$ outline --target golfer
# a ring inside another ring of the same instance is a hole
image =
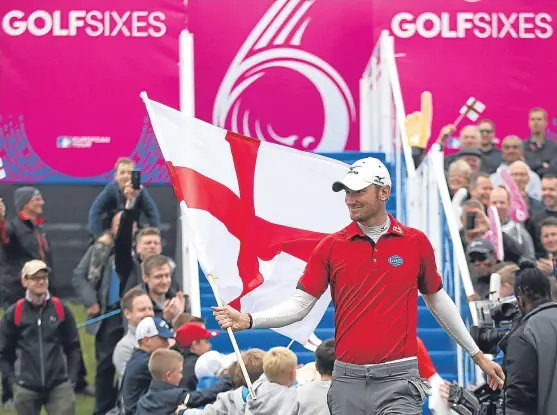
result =
[[[252,314],[240,312],[229,306],[213,307],[215,318],[223,329],[231,328],[236,331],[252,328],[278,328],[303,320],[329,285],[335,310],[335,331],[336,359],[331,386],[328,395],[328,405],[332,415],[365,415],[370,413],[401,414],[421,414],[425,395],[430,393],[430,385],[419,377],[417,357],[417,303],[419,290],[432,314],[451,337],[471,355],[474,361],[488,376],[488,384],[494,389],[504,386],[504,375],[500,366],[486,358],[472,339],[454,303],[442,287],[442,279],[437,271],[433,249],[427,237],[420,231],[403,225],[386,212],[386,204],[391,192],[391,179],[388,171],[380,160],[373,158],[365,158],[354,163],[342,181],[335,182],[332,186],[334,192],[345,191],[345,202],[353,222],[339,232],[326,236],[315,248],[292,298],[270,309]]]

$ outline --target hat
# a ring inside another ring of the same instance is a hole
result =
[[[215,331],[210,331],[203,327],[200,323],[190,322],[182,325],[176,331],[176,341],[180,347],[189,347],[195,341],[203,339],[207,339],[215,337],[219,334]]]
[[[344,189],[347,189],[353,191],[359,191],[371,185],[382,186],[391,186],[391,180],[389,172],[383,163],[378,159],[372,157],[368,157],[357,161],[351,165],[349,170],[343,180],[334,182],[332,186],[333,191],[338,192]]]
[[[21,276],[23,277],[33,275],[42,270],[44,270],[51,273],[51,269],[48,267],[46,263],[41,260],[32,260],[25,263],[21,271]]]
[[[479,158],[482,158],[482,154],[480,150],[476,148],[466,147],[467,148],[463,148],[458,152],[457,157],[464,156],[475,156]]]
[[[224,369],[224,356],[220,353],[216,351],[210,351],[200,355],[195,364],[194,372],[197,379],[201,379],[203,377],[218,376]]]
[[[492,243],[488,240],[484,238],[477,238],[473,240],[467,247],[466,251],[467,255],[474,253],[481,253],[486,254],[491,253],[495,253],[495,249]]]
[[[29,201],[35,197],[41,194],[37,188],[29,186],[25,186],[19,188],[15,190],[14,195],[14,201],[16,212],[20,212]]]
[[[141,340],[146,337],[151,338],[156,336],[169,339],[170,338],[174,338],[174,334],[165,320],[158,317],[146,317],[138,324],[136,328],[135,333],[136,340]]]

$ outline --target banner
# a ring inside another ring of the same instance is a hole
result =
[[[143,170],[142,179],[152,183],[168,182],[168,176],[138,93],[145,89],[151,98],[179,108],[178,35],[186,26],[194,34],[195,94],[196,117],[244,135],[309,151],[334,152],[359,149],[359,82],[382,29],[393,33],[406,113],[419,111],[422,92],[431,91],[433,114],[430,142],[435,140],[442,126],[454,122],[471,96],[486,106],[480,117],[494,120],[498,139],[510,134],[528,137],[528,110],[542,106],[549,114],[548,138],[557,140],[557,3],[553,0],[429,0],[425,3],[408,0],[375,0],[357,1],[335,0],[188,0],[187,12],[182,0],[92,0],[56,0],[56,7],[37,0],[23,1],[7,0],[0,2],[0,160],[0,180],[12,182],[107,182],[117,156],[132,156]]]
[[[486,106],[480,117],[493,120],[496,125],[496,137],[501,138],[513,134],[525,139],[529,136],[528,111],[535,107],[543,107],[549,113],[548,138],[557,139],[557,30],[557,3],[553,0],[431,0],[420,2],[409,0],[395,0],[387,2],[376,1],[372,17],[375,35],[382,29],[388,29],[395,38],[395,49],[398,55],[397,62],[407,114],[418,110],[422,91],[432,92],[434,113],[430,145],[436,140],[442,126],[455,122],[460,110],[470,97],[474,97]],[[459,128],[473,122],[464,119]]]
[[[29,182],[62,183],[84,182],[103,183],[110,180],[116,158],[131,155],[143,170],[142,179],[147,183],[168,182],[167,171],[152,133],[145,109],[139,95],[142,90],[148,90],[151,96],[177,108],[179,103],[178,40],[180,32],[186,27],[186,10],[182,0],[58,0],[54,2],[5,0],[0,3],[0,152],[6,182],[15,183]]]

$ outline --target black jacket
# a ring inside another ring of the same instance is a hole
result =
[[[20,279],[21,271],[24,264],[29,261],[35,259],[43,260],[52,270],[53,266],[52,256],[49,242],[47,238],[41,220],[36,223],[19,215],[8,221],[5,220],[0,223],[0,245],[3,251],[3,271],[0,279],[4,305],[8,306],[15,303],[18,299],[23,298],[25,294],[25,290],[22,286]],[[50,271],[49,276],[50,291],[54,294],[54,274]]]
[[[136,408],[139,400],[149,389],[152,378],[148,368],[150,353],[137,348],[133,352],[126,366],[124,377],[122,381],[122,396],[126,415],[134,415],[136,412]]]
[[[183,403],[187,395],[187,391],[183,388],[154,379],[151,383],[148,392],[139,399],[136,412],[137,415],[174,415],[176,412],[176,408]]]
[[[193,353],[187,348],[181,348],[175,345],[175,349],[183,356],[183,376],[181,381],[180,386],[188,390],[196,390],[198,382],[198,380],[195,374],[195,365],[199,357],[197,354]]]
[[[39,392],[47,392],[69,379],[75,383],[80,365],[81,355],[79,337],[74,317],[69,308],[64,305],[64,322],[60,320],[54,304],[48,299],[42,309],[25,300],[22,311],[20,325],[16,326],[14,322],[15,305],[9,308],[3,318],[0,325],[0,372],[8,375],[12,383],[16,382],[23,387]],[[19,374],[15,372],[16,352],[21,353]]]
[[[530,138],[524,142],[524,154],[526,161],[530,168],[542,178],[546,173],[550,173],[552,168],[557,163],[557,143],[546,138],[540,147]],[[542,163],[547,163],[551,167],[544,167]]]
[[[506,372],[506,403],[507,413],[526,415],[554,415],[557,407],[557,341],[557,304],[551,301],[540,305],[526,315],[515,329],[503,339],[499,346],[504,353],[504,364]]]

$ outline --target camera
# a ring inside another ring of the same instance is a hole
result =
[[[478,326],[471,326],[470,332],[474,340],[482,352],[490,354],[496,354],[497,349],[497,345],[513,328],[521,317],[517,302],[516,297],[510,296],[495,301],[491,300],[481,301],[475,302],[476,310],[478,318]]]
[[[460,415],[496,415],[503,414],[504,404],[502,391],[492,391],[486,383],[476,389],[468,390],[458,385],[451,385],[448,398],[451,409]]]

